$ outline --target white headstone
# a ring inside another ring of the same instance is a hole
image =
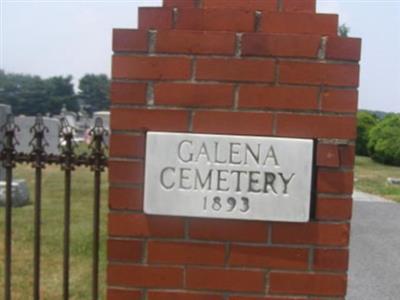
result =
[[[388,183],[392,185],[400,185],[400,178],[388,177],[387,180]]]
[[[36,117],[24,116],[20,116],[15,118],[15,123],[19,126],[20,130],[16,135],[16,137],[19,143],[16,147],[17,152],[28,153],[32,152],[32,147],[30,143],[33,137],[33,133],[30,131],[33,126],[35,122]],[[60,153],[59,144],[59,135],[60,123],[58,119],[53,118],[43,117],[44,125],[50,130],[47,132],[45,132],[45,138],[48,144],[45,148],[46,153],[55,155]]]
[[[64,117],[67,121],[69,125],[70,126],[75,129],[77,125],[76,124],[76,120],[75,116],[70,114],[66,114]]]
[[[103,126],[108,132],[110,128],[110,112],[108,111],[98,111],[93,114],[93,126],[95,125],[95,121],[98,117],[99,118],[101,119],[103,123]],[[106,145],[109,145],[109,135],[107,136],[105,136],[105,141]]]
[[[102,119],[104,128],[108,130],[110,127],[110,112],[108,111],[98,111],[93,114],[93,119],[100,118]]]
[[[8,105],[0,104],[0,127],[4,125],[6,123],[7,119],[7,114],[8,116],[11,112],[11,107]],[[5,170],[1,161],[0,164],[0,181],[5,180]],[[4,137],[4,133],[2,132],[0,132],[0,151],[1,151],[3,147]]]
[[[29,191],[28,186],[26,180],[22,179],[12,180],[12,186],[11,184],[12,190],[12,206],[17,207],[23,206],[28,204],[29,202]],[[4,181],[0,181],[0,206],[5,206],[6,200],[6,182]]]

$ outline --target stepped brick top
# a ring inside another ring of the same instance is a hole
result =
[[[113,35],[112,101],[111,124],[112,129],[109,167],[110,197],[108,256],[108,300],[140,299],[155,300],[214,300],[345,299],[347,283],[348,249],[352,201],[354,153],[361,39],[338,37],[338,16],[333,14],[317,14],[315,0],[164,0],[163,7],[139,8],[138,29],[115,29]],[[314,197],[310,222],[305,224],[150,216],[143,213],[144,152],[146,135],[148,130],[161,131],[310,138],[316,141]]]

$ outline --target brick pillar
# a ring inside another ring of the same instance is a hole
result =
[[[338,16],[315,13],[315,0],[165,0],[163,8],[139,8],[139,30],[119,29],[114,30],[113,49],[111,139],[108,260],[108,300],[142,299],[153,300],[246,300],[277,299],[344,299],[347,285],[348,253],[353,184],[354,142],[356,135],[357,90],[359,74],[360,39],[337,37]],[[307,223],[285,223],[151,216],[143,214],[144,151],[145,135],[148,130],[180,132],[231,134],[307,138],[317,139],[316,196],[311,221]]]

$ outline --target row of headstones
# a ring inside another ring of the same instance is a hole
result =
[[[29,144],[32,140],[33,136],[31,129],[35,122],[36,117],[24,116],[17,116],[15,119],[15,124],[20,128],[16,133],[16,139],[18,142],[15,147],[17,152],[24,153],[30,153],[32,150],[32,145]],[[61,124],[60,123],[60,118],[43,117],[43,121],[48,130],[45,135],[47,145],[45,148],[46,153],[58,155],[60,152],[59,144],[60,144],[59,132]],[[29,192],[27,184],[24,179],[15,179],[12,183],[12,206],[22,206],[29,203]],[[75,130],[78,134],[77,141],[89,141],[87,136],[89,128],[93,126],[94,122],[93,121],[96,117],[100,117],[103,121],[103,125],[108,131],[109,127],[109,112],[99,112],[94,114],[93,118],[88,123],[86,131],[81,130],[81,136],[79,136],[79,130]],[[5,188],[6,184],[5,179],[5,169],[2,162],[0,162],[0,206],[3,206],[5,202]],[[0,126],[4,125],[7,120],[7,116],[12,113],[11,107],[0,103]],[[72,127],[77,129],[77,125],[76,121],[72,115],[64,116]],[[4,133],[0,131],[0,150],[2,149],[4,140]]]
[[[16,132],[16,140],[19,142],[16,146],[16,152],[29,153],[32,149],[30,143],[32,139],[32,134],[30,131],[35,121],[35,117],[27,116],[17,116],[15,119],[15,123],[19,128],[20,130]],[[58,118],[43,117],[44,125],[50,130],[45,135],[48,144],[46,147],[46,153],[51,154],[59,154],[60,152],[59,145],[60,141],[59,137],[60,119]],[[67,115],[66,118],[72,128],[77,129],[75,136],[79,141],[84,141],[89,130],[89,128],[93,126],[95,118],[100,117],[103,121],[103,125],[108,131],[109,127],[109,112],[96,112],[90,121],[89,121],[85,132],[80,132],[75,119],[71,115]],[[11,114],[11,108],[7,105],[0,104],[0,126],[6,122],[7,115]],[[0,142],[3,141],[2,133],[0,133]]]

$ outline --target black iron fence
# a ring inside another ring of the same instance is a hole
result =
[[[42,173],[47,164],[59,165],[64,173],[64,228],[63,251],[63,300],[69,299],[70,261],[71,184],[72,174],[76,167],[82,166],[89,167],[94,174],[93,229],[92,280],[92,299],[97,300],[99,296],[99,243],[101,174],[107,166],[107,158],[105,140],[108,133],[103,126],[102,119],[97,118],[93,127],[90,131],[91,140],[88,153],[77,154],[73,128],[69,125],[67,119],[62,119],[59,132],[60,154],[50,154],[46,153],[47,142],[46,135],[49,131],[44,122],[42,117],[38,116],[30,131],[32,139],[30,145],[32,149],[30,153],[19,153],[16,149],[18,142],[15,134],[21,129],[15,124],[13,115],[9,115],[6,122],[1,128],[4,138],[0,159],[5,169],[6,190],[5,195],[5,225],[4,244],[5,248],[4,271],[4,300],[11,300],[12,282],[12,206],[12,193],[13,169],[19,164],[24,163],[31,164],[35,172],[34,215],[34,240],[33,263],[33,300],[40,300],[41,225]]]

